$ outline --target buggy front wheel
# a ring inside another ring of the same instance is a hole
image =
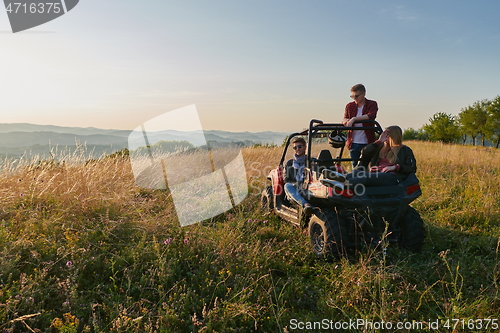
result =
[[[324,211],[317,213],[310,218],[308,232],[313,252],[318,258],[338,258],[345,254],[344,243],[345,231],[345,227],[340,224],[342,220],[338,219],[337,215],[334,211],[324,210]]]
[[[274,198],[272,188],[272,186],[268,186],[262,191],[261,198],[261,208],[263,212],[268,213],[272,212],[274,208]]]

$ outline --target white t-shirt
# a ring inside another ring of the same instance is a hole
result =
[[[353,143],[362,144],[368,144],[368,139],[367,139],[365,131],[358,130],[354,130],[353,133]],[[360,107],[358,107],[358,111],[356,117],[359,117],[363,115],[362,113],[364,105]],[[361,127],[364,125],[360,123],[355,123],[353,127]]]

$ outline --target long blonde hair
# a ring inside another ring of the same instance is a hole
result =
[[[381,158],[386,158],[391,164],[395,164],[397,161],[397,155],[402,145],[402,129],[398,126],[390,126],[386,129],[388,134],[388,140],[384,144],[380,151],[379,156]]]

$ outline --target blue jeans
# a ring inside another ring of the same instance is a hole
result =
[[[364,144],[352,143],[352,146],[350,150],[350,158],[355,160],[351,161],[354,169],[358,163],[359,162],[355,159],[359,159],[360,158],[362,149],[368,145],[366,144]]]
[[[290,183],[285,183],[284,188],[285,192],[289,198],[290,198],[302,206],[308,202],[301,196],[296,187],[296,183],[292,183],[288,182]]]
[[[361,168],[363,169],[357,169],[350,173],[346,175],[348,183],[354,186],[358,184],[362,184],[369,187],[372,186],[388,186],[397,185],[398,181],[396,175],[391,173],[379,172],[371,172],[367,169]]]

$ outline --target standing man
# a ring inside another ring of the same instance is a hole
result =
[[[355,123],[356,121],[367,120],[375,120],[377,114],[378,108],[377,102],[373,100],[369,100],[365,98],[366,90],[363,84],[356,84],[351,89],[351,97],[354,101],[347,104],[345,108],[343,123],[345,127],[372,127],[372,125],[368,123]],[[357,159],[359,159],[361,155],[361,150],[369,144],[375,141],[375,130],[358,130],[354,131],[349,129],[348,134],[347,147],[350,152],[350,157],[355,160],[353,162],[353,169],[358,163]]]

